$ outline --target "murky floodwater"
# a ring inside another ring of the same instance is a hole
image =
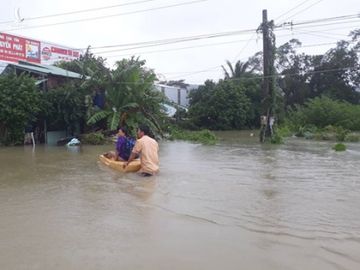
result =
[[[259,145],[256,138],[251,138],[245,133],[220,133],[222,139],[217,146],[205,146],[182,142],[160,142],[161,172],[158,176],[144,179],[134,174],[124,175],[107,168],[97,162],[97,155],[109,147],[85,146],[79,150],[62,147],[50,147],[38,146],[33,153],[31,147],[0,148],[0,269],[68,269],[152,269],[156,270],[181,269],[277,269],[312,269],[316,270],[347,269],[360,269],[360,144],[348,144],[349,150],[343,153],[336,153],[331,150],[332,143],[290,139],[284,146]]]

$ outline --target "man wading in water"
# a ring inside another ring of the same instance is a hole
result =
[[[157,142],[153,138],[149,137],[150,131],[149,127],[144,125],[140,125],[137,130],[137,134],[138,140],[137,140],[130,156],[127,162],[124,166],[125,167],[134,159],[135,159],[137,155],[140,155],[141,166],[140,173],[143,176],[151,176],[159,171],[159,162],[158,153],[159,147]]]

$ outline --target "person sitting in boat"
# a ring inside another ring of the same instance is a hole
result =
[[[128,131],[125,127],[120,127],[117,134],[118,138],[117,139],[115,151],[111,151],[103,155],[106,157],[113,160],[126,161],[128,160],[131,154],[133,148],[135,144],[135,139],[129,136]]]

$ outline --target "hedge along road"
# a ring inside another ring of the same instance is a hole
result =
[[[360,156],[360,144],[348,144],[348,150],[339,154],[330,149],[333,143],[290,139],[283,146],[259,145],[257,137],[250,137],[249,133],[221,132],[218,145],[206,146],[184,142],[160,142],[161,173],[157,176],[144,179],[134,174],[125,175],[114,171],[97,162],[97,155],[110,148],[103,146],[84,146],[76,148],[37,146],[34,153],[31,147],[0,148],[0,269],[217,269],[360,269],[360,167],[358,163]]]

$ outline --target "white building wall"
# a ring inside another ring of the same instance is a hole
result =
[[[155,84],[156,89],[159,91],[163,92],[168,99],[177,104],[181,106],[188,107],[189,103],[189,100],[188,95],[190,91],[197,88],[197,86],[193,85],[192,85],[187,88],[182,88],[174,86],[169,86],[161,84]]]

